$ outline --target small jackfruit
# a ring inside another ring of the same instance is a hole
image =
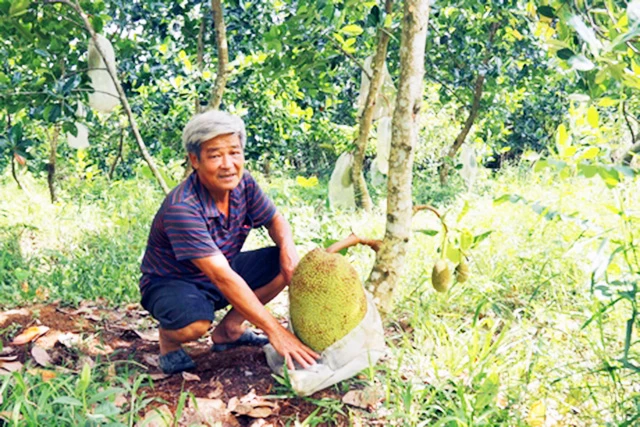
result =
[[[342,255],[329,253],[321,249],[315,249],[304,256],[296,268],[289,287],[290,315],[293,328],[299,339],[315,351],[320,352],[345,336],[361,322],[367,312],[367,300],[358,273]]]
[[[455,270],[456,278],[457,282],[462,283],[466,282],[470,276],[470,272],[468,264],[463,260],[456,266]]]
[[[452,280],[452,274],[447,263],[444,259],[439,259],[435,264],[432,271],[432,284],[435,290],[439,292],[446,292],[451,284]]]

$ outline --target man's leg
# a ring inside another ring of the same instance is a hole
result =
[[[232,308],[219,323],[214,330],[212,334],[213,343],[220,344],[232,342],[238,339],[246,329],[244,324],[245,319],[236,309]],[[286,287],[283,274],[278,274],[273,280],[266,285],[253,291],[260,301],[265,305],[281,292]]]
[[[207,332],[213,319],[214,304],[195,284],[181,280],[171,279],[152,284],[143,293],[142,304],[160,324],[159,333],[160,337],[160,366],[165,373],[175,373],[196,367],[187,353],[181,349],[181,344],[198,339]]]
[[[187,342],[194,341],[206,334],[211,324],[211,322],[207,320],[198,320],[182,328],[175,330],[159,328],[159,338],[160,354],[164,355],[170,352],[180,349],[182,344]]]
[[[253,290],[255,294],[262,303],[266,304],[281,292],[286,286],[283,276],[280,272],[279,249],[274,246],[253,251],[241,252],[232,260],[231,266],[247,283]],[[245,319],[238,311],[232,308],[216,327],[213,332],[212,337],[214,344],[222,344],[236,341],[246,329],[244,324]],[[229,302],[223,301],[223,308]],[[216,308],[220,308],[216,302]]]

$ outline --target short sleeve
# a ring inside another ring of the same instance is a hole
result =
[[[245,176],[246,182],[247,206],[247,213],[251,218],[253,223],[253,227],[256,228],[267,224],[272,219],[276,212],[276,209],[274,204],[262,190],[252,176],[248,172]]]
[[[192,207],[180,204],[176,204],[168,208],[165,212],[163,219],[164,228],[169,241],[174,253],[176,260],[181,261],[206,257],[220,253],[220,249],[217,247],[212,238],[202,214]]]

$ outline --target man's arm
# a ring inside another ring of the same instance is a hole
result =
[[[306,368],[313,364],[319,355],[299,341],[293,334],[282,326],[266,309],[241,276],[235,273],[222,253],[212,256],[191,260],[213,282],[236,310],[246,319],[264,331],[268,337],[275,350],[284,357],[289,369],[294,369],[292,361],[294,360]]]
[[[280,259],[281,271],[287,285],[289,284],[300,259],[297,253],[293,239],[291,228],[288,222],[280,212],[276,212],[274,216],[266,226],[270,236],[274,242],[280,249]]]

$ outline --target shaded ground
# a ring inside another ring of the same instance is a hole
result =
[[[263,397],[281,392],[273,378],[262,348],[242,347],[215,354],[209,351],[210,343],[205,340],[184,347],[197,363],[197,368],[186,375],[163,376],[158,367],[158,352],[157,331],[154,321],[136,303],[119,310],[109,310],[101,307],[100,303],[85,302],[77,309],[61,307],[57,304],[39,305],[0,313],[0,338],[3,344],[2,357],[17,358],[16,362],[26,364],[29,360],[62,371],[69,369],[77,370],[84,363],[97,360],[101,362],[136,361],[131,364],[138,373],[150,373],[154,379],[154,384],[143,389],[147,396],[159,399],[151,405],[159,408],[164,400],[170,412],[175,413],[181,391],[187,391],[199,398],[220,400],[231,408],[245,397],[244,402],[260,400],[267,403],[254,418],[244,415],[241,409],[234,411],[233,419],[238,421],[227,425],[276,426],[290,424],[296,419],[303,420],[319,408],[309,399],[293,398],[263,399]],[[345,414],[359,412],[368,419],[371,415],[363,411],[351,408],[343,414],[335,413],[332,422],[319,425],[347,425],[351,423]],[[342,397],[335,387],[316,393],[311,397],[316,400],[330,398],[339,402]],[[11,343],[18,336],[25,337],[24,331],[42,332],[49,328],[43,336],[33,338],[25,344],[16,345]],[[43,363],[41,348],[50,359]],[[37,346],[40,353],[32,351]],[[0,361],[0,375],[3,368]]]

